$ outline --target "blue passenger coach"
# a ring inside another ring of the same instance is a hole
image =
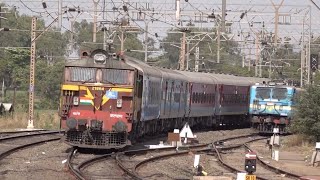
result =
[[[252,126],[257,129],[261,132],[268,133],[272,133],[274,128],[279,128],[280,133],[284,133],[287,132],[287,128],[290,123],[291,119],[292,112],[292,108],[295,91],[295,87],[282,85],[278,86],[273,86],[262,84],[264,85],[255,85],[251,86],[250,91],[250,100],[249,113],[251,118]]]

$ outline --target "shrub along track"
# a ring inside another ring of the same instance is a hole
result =
[[[2,160],[11,154],[19,150],[32,146],[40,144],[51,141],[56,141],[62,139],[60,138],[62,137],[57,135],[61,132],[59,131],[37,131],[33,132],[31,131],[27,131],[29,132],[25,132],[9,133],[14,135],[9,135],[0,138],[0,160]]]

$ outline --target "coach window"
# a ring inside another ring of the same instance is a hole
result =
[[[206,99],[205,99],[207,104],[208,103],[209,103],[210,98],[209,100],[210,96],[210,94],[206,94]]]

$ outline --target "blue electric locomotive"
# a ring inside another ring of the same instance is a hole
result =
[[[256,85],[251,86],[250,91],[250,100],[249,113],[251,118],[252,126],[257,129],[262,133],[272,133],[274,128],[279,128],[280,133],[286,133],[288,125],[290,124],[292,112],[292,107],[294,98],[293,98],[296,91],[295,87],[283,85],[277,85],[273,86],[264,84]]]

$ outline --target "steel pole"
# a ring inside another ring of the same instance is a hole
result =
[[[220,63],[220,43],[221,41],[220,34],[221,36],[220,31],[220,24],[217,29],[217,63]]]
[[[144,46],[145,53],[145,57],[144,61],[147,62],[148,58],[148,41],[147,43],[148,39],[148,23],[149,22],[145,21],[145,31],[144,36],[145,34],[144,40],[144,44],[145,48]]]
[[[222,13],[221,28],[222,32],[225,32],[225,23],[226,9],[226,0],[222,0]]]
[[[62,0],[59,0],[58,3],[58,28],[61,29],[62,25]]]
[[[35,68],[35,64],[36,56],[35,58],[36,50],[36,40],[35,42],[36,36],[36,24],[37,18],[35,17],[32,18],[31,33],[31,40],[30,59],[30,75],[29,94],[29,117],[27,129],[33,129],[34,127],[33,120],[34,122],[34,90]]]
[[[96,42],[97,26],[97,7],[100,0],[93,0],[94,4],[94,15],[93,30],[93,42]]]
[[[186,32],[184,32],[182,33],[181,48],[181,53],[180,57],[179,68],[180,70],[184,70],[185,62],[185,55],[186,51],[185,53],[186,39]]]

